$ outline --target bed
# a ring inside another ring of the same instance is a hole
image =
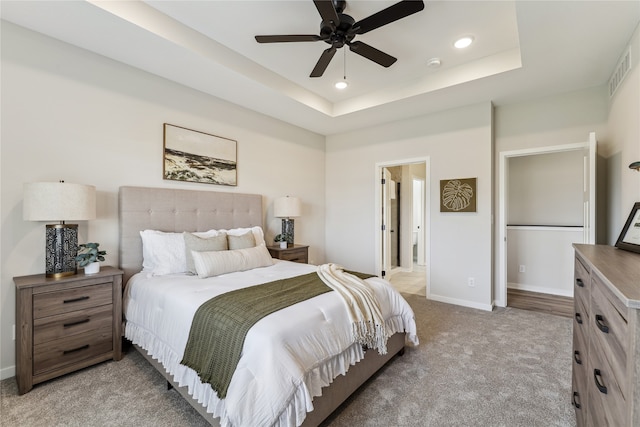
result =
[[[379,298],[384,297],[383,305],[389,333],[386,355],[351,342],[345,343],[349,320],[343,305],[336,305],[336,292],[329,292],[266,316],[247,332],[241,358],[224,399],[220,399],[208,384],[201,382],[196,372],[180,363],[195,310],[204,301],[227,291],[313,272],[318,267],[271,259],[273,265],[204,278],[195,275],[177,274],[173,271],[151,274],[146,265],[143,272],[143,243],[140,232],[152,230],[164,239],[166,235],[226,230],[230,233],[252,231],[256,246],[261,245],[260,237],[263,220],[261,195],[206,191],[121,186],[119,194],[120,267],[124,272],[125,293],[124,297],[125,337],[210,424],[225,426],[260,425],[295,426],[314,426],[319,424],[362,384],[396,355],[403,352],[406,341],[417,342],[413,313],[405,300],[382,279],[375,277],[366,280]],[[145,261],[151,257],[148,252],[149,240],[145,240]],[[320,345],[316,334],[330,339]]]

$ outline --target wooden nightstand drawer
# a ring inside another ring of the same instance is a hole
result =
[[[113,321],[112,309],[112,305],[103,305],[95,308],[62,314],[34,320],[34,334],[33,341],[35,345],[86,332],[110,327]]]
[[[306,263],[307,261],[307,248],[301,248],[299,249],[293,249],[282,253],[280,259],[285,260],[297,262],[301,262]]]
[[[278,246],[271,246],[267,247],[272,257],[277,259],[295,262],[304,263],[308,263],[308,246],[304,245],[295,245],[285,248],[281,248]]]
[[[113,340],[111,324],[106,327],[97,331],[90,331],[63,339],[57,340],[34,346],[33,370],[35,376],[48,371],[59,369],[102,354],[111,352]]]
[[[64,313],[113,303],[112,302],[112,282],[97,285],[80,287],[66,290],[47,292],[39,294],[33,296],[33,307],[34,319],[50,316],[56,314]]]

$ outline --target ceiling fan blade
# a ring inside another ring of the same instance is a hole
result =
[[[418,12],[424,9],[424,1],[407,0],[403,0],[387,8],[357,22],[353,26],[356,34],[363,34],[380,27]]]
[[[323,21],[331,22],[330,21],[334,22],[336,28],[339,25],[340,21],[332,0],[314,0],[314,3]]]
[[[362,56],[375,62],[384,67],[388,67],[397,61],[397,58],[389,55],[367,44],[362,42],[357,41],[355,42],[351,42],[349,45],[350,50],[357,54]]]
[[[310,75],[310,77],[321,77],[328,66],[331,60],[336,52],[336,47],[330,47],[324,51]]]
[[[321,40],[321,37],[317,35],[258,35],[254,37],[258,43],[270,43],[293,42],[306,42],[317,41]]]

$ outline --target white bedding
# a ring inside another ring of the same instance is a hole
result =
[[[275,260],[273,266],[203,279],[186,275],[153,276],[144,272],[133,275],[126,287],[124,305],[126,319],[125,336],[160,362],[180,386],[187,385],[192,396],[206,407],[207,411],[219,418],[222,426],[299,426],[303,421],[307,412],[313,409],[312,398],[321,394],[320,390],[364,356],[361,346],[353,343],[349,318],[343,302],[335,292],[329,292],[267,316],[254,325],[247,335],[240,360],[229,387],[226,399],[219,400],[208,384],[202,384],[194,371],[180,364],[187,341],[194,313],[201,304],[214,296],[232,290],[315,271],[317,267],[311,265]],[[380,302],[388,333],[407,332],[407,339],[414,344],[418,343],[413,312],[402,296],[381,278],[367,278]]]

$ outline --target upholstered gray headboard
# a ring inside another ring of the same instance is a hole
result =
[[[212,229],[226,229],[242,227],[263,226],[262,195],[223,192],[123,186],[119,191],[119,251],[120,267],[124,272],[124,283],[134,274],[142,269],[142,243],[139,231],[150,229],[168,232],[183,232],[206,231]]]

